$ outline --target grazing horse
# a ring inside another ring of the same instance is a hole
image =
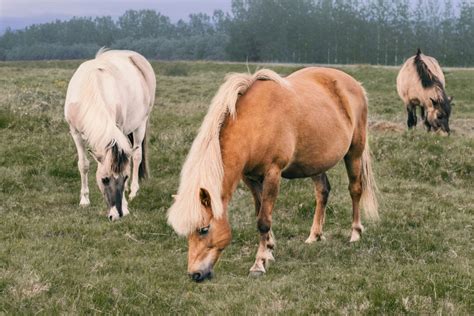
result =
[[[376,218],[378,214],[367,136],[367,99],[363,87],[350,76],[338,70],[322,68],[305,68],[283,78],[272,71],[263,69],[253,74],[233,74],[228,77],[213,99],[209,109],[182,169],[180,186],[174,202],[168,212],[168,222],[178,234],[188,236],[188,273],[194,281],[201,281],[211,276],[213,266],[231,239],[231,231],[228,219],[228,203],[241,178],[249,188],[254,198],[260,240],[255,263],[250,269],[251,275],[260,275],[266,272],[268,261],[273,259],[272,250],[275,244],[271,228],[272,222],[272,213],[282,177],[289,179],[311,177],[314,183],[317,204],[314,219],[307,243],[322,239],[325,208],[331,188],[326,172],[344,158],[350,184],[349,189],[352,200],[353,213],[351,241],[358,241],[363,230],[360,218],[359,201],[363,204],[367,216]]]
[[[144,178],[148,176],[148,172],[146,155],[148,118],[154,103],[156,83],[154,71],[148,61],[138,53],[131,51],[108,50],[100,49],[93,60],[87,61],[80,65],[69,82],[65,105],[65,117],[70,127],[70,131],[78,152],[78,166],[81,178],[80,206],[86,206],[90,204],[89,198],[88,177],[89,163],[86,152],[85,141],[90,145],[92,155],[98,163],[96,175],[96,180],[100,190],[104,196],[109,210],[108,215],[109,220],[115,220],[129,213],[124,191],[127,187],[127,180],[130,173],[130,157],[133,161],[130,200],[135,197],[139,188],[138,178]]]
[[[419,48],[417,54],[409,58],[401,68],[397,77],[397,92],[404,103],[406,107],[408,115],[407,124],[410,129],[417,125],[416,106],[421,107],[421,116],[428,131],[432,129],[436,131],[440,130],[447,133],[450,133],[449,123],[449,119],[451,112],[451,102],[453,98],[447,96],[445,89],[445,78],[443,72],[436,59],[422,54]]]

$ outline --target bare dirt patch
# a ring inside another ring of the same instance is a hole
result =
[[[373,121],[369,122],[369,129],[379,132],[403,132],[405,128],[402,124],[388,121],[380,120],[376,120],[378,121]]]

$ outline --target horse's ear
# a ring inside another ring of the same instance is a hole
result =
[[[448,99],[451,105],[454,105],[454,103],[452,103],[452,102],[454,98],[454,96],[450,96]]]
[[[211,207],[211,197],[209,193],[206,189],[202,188],[200,190],[200,200],[202,205],[206,207]]]
[[[420,53],[422,53],[420,48],[418,48],[417,51],[416,55],[418,56],[422,54]]]
[[[103,160],[103,157],[99,155],[96,155],[92,150],[88,149],[88,151],[92,157],[93,157],[96,162],[102,164]]]

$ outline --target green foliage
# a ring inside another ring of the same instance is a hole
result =
[[[448,91],[457,97],[451,124],[453,132],[449,138],[427,133],[419,126],[415,131],[406,131],[404,108],[395,91],[396,70],[392,68],[357,66],[342,68],[364,84],[369,94],[370,123],[385,123],[389,128],[371,128],[369,132],[375,173],[379,188],[381,221],[376,223],[363,222],[367,230],[358,244],[350,244],[351,203],[343,163],[328,172],[332,188],[329,200],[325,229],[327,241],[311,245],[304,244],[311,226],[314,209],[314,195],[310,180],[283,181],[273,216],[273,228],[277,242],[276,261],[261,279],[248,278],[248,271],[255,258],[258,240],[251,193],[241,184],[236,191],[229,208],[233,240],[216,267],[214,280],[200,284],[192,283],[186,273],[187,240],[178,237],[166,223],[166,211],[178,186],[180,169],[210,102],[227,72],[245,72],[267,67],[288,75],[296,66],[201,62],[151,62],[157,74],[157,103],[152,111],[149,154],[152,178],[142,183],[138,197],[130,203],[131,215],[113,224],[106,220],[105,204],[95,184],[95,164],[91,158],[90,185],[91,207],[79,208],[80,177],[77,167],[76,150],[63,117],[63,105],[68,81],[80,63],[76,61],[0,62],[0,69],[0,246],[0,313],[11,314],[302,314],[442,314],[465,315],[473,313],[472,267],[474,263],[472,252],[474,137],[473,92],[469,85],[474,79],[474,70],[451,70],[447,77]]]
[[[453,8],[452,0],[423,1],[417,1],[416,7],[407,0],[384,1],[297,0],[233,0],[231,14],[216,10],[212,17],[201,13],[191,14],[187,22],[180,20],[173,24],[168,17],[152,10],[128,10],[115,21],[110,17],[89,18],[85,17],[30,26],[23,30],[14,31],[8,30],[0,39],[0,60],[91,58],[98,46],[136,50],[149,58],[165,60],[221,60],[343,64],[370,64],[399,65],[419,48],[424,52],[435,57],[445,66],[474,66],[474,4],[469,1],[462,1],[458,8]]]

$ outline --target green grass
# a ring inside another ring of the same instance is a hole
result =
[[[248,270],[254,261],[258,240],[251,195],[244,186],[239,186],[230,205],[233,240],[215,269],[216,277],[211,281],[195,285],[186,275],[187,243],[167,226],[165,214],[178,185],[180,168],[211,99],[227,72],[246,72],[247,65],[203,62],[153,63],[158,79],[157,100],[151,119],[150,159],[152,178],[143,184],[137,198],[130,203],[131,215],[116,223],[107,222],[104,202],[95,184],[93,169],[90,174],[91,207],[78,207],[80,183],[75,148],[63,118],[63,104],[68,81],[79,61],[0,63],[0,313],[14,314],[105,313],[136,314],[163,313],[215,314],[334,313],[338,314],[379,313],[401,314],[474,314],[473,266],[474,180],[473,176],[474,70],[451,70],[447,73],[448,93],[455,96],[456,104],[452,118],[453,133],[449,138],[425,133],[420,126],[413,132],[405,131],[405,112],[395,90],[396,69],[365,66],[349,67],[344,69],[364,84],[370,96],[370,121],[387,123],[396,129],[372,129],[370,139],[380,194],[381,221],[377,224],[365,223],[367,230],[359,244],[349,244],[351,214],[346,175],[341,163],[328,173],[333,189],[328,204],[325,242],[309,245],[304,244],[312,222],[314,199],[311,180],[283,181],[274,216],[273,228],[277,239],[276,259],[265,276],[259,279],[248,278]],[[271,65],[280,74],[290,73],[300,66]],[[251,63],[250,71],[263,67]]]

